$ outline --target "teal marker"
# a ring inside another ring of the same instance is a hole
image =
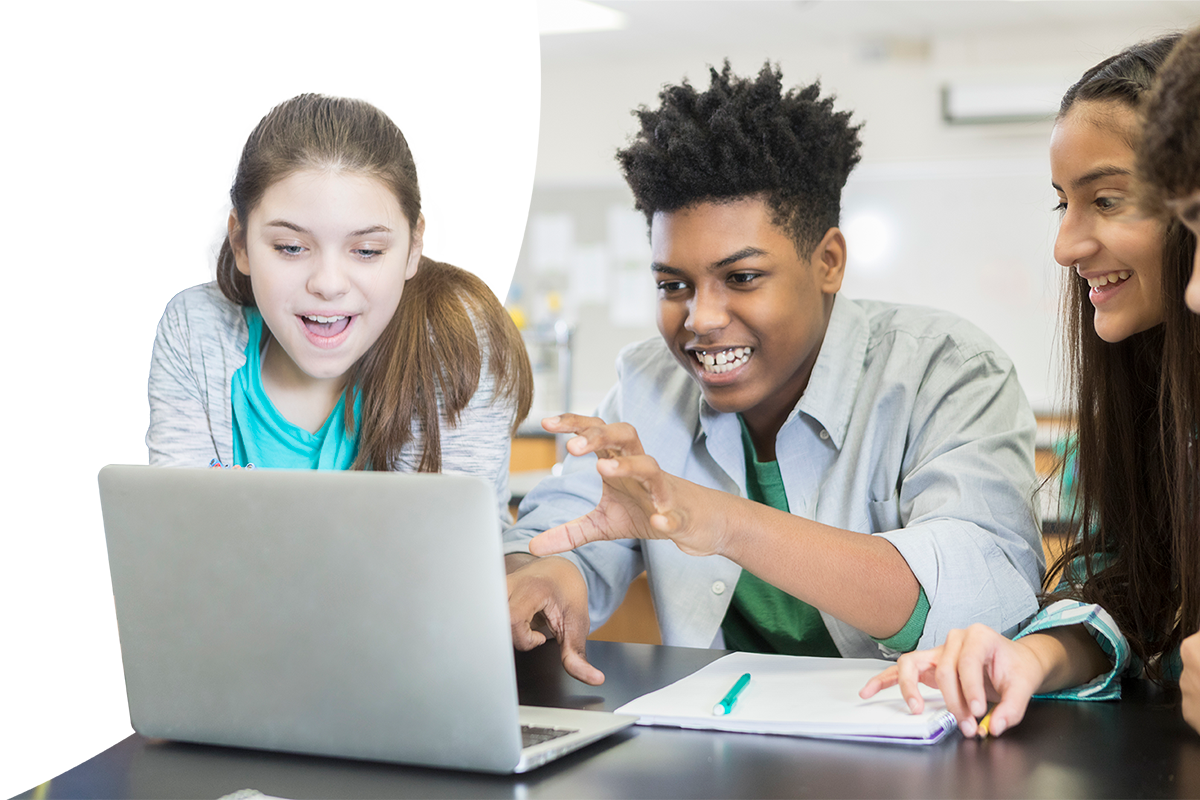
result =
[[[731,713],[739,697],[748,685],[752,676],[748,673],[744,673],[736,682],[719,703],[713,707],[713,715],[718,716],[727,715]]]

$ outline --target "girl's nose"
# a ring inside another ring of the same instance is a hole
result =
[[[307,285],[308,290],[313,294],[324,299],[333,299],[342,295],[348,291],[349,283],[345,272],[336,258],[320,255],[315,260],[314,269],[309,278]]]
[[[1093,227],[1089,222],[1075,216],[1068,210],[1061,222],[1054,246],[1054,255],[1056,262],[1065,267],[1071,268],[1100,251],[1100,244],[1096,237]]]

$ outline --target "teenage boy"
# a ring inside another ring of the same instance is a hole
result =
[[[939,643],[948,630],[978,621],[1009,632],[1033,612],[1044,563],[1034,511],[1033,418],[1009,359],[974,326],[944,312],[839,297],[848,248],[838,225],[841,189],[859,157],[858,127],[812,84],[784,92],[780,71],[766,64],[756,79],[734,77],[727,62],[704,93],[685,83],[663,89],[658,110],[639,109],[640,133],[617,155],[638,207],[648,218],[661,338],[626,347],[618,360],[618,381],[594,418],[565,414],[542,423],[551,432],[572,434],[563,476],[545,480],[526,499],[506,541],[514,645],[529,650],[554,635],[568,673],[593,685],[604,678],[585,658],[585,635],[614,611],[632,579],[646,568],[664,644],[829,656],[890,656]]]

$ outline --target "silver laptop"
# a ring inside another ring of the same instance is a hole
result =
[[[131,718],[134,730],[147,737],[503,773],[525,771],[632,724],[636,718],[599,712],[518,706],[499,524],[494,490],[483,480],[466,476],[272,470],[219,470],[108,466],[98,476]],[[533,738],[553,737],[523,748],[522,724],[535,728]]]

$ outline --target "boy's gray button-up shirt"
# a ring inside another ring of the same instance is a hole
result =
[[[1045,568],[1038,521],[1033,506],[1035,421],[1010,360],[985,334],[957,316],[937,310],[838,297],[807,389],[777,435],[776,452],[791,512],[825,524],[886,538],[900,551],[932,604],[918,648],[940,645],[949,630],[979,621],[1009,635],[1037,609],[1036,594]],[[696,383],[676,362],[660,338],[626,347],[618,359],[618,381],[597,413],[607,422],[627,421],[637,429],[645,450],[668,472],[707,487],[745,496],[745,459],[737,415],[716,412],[706,404]],[[665,645],[721,646],[720,626],[733,593],[714,588],[735,586],[742,568],[721,556],[685,556],[671,541],[594,542],[568,554],[587,579],[592,627],[604,622],[620,602],[631,579],[646,568]],[[602,487],[592,457],[568,457],[561,476],[546,479],[522,502],[520,520],[506,534],[506,552],[527,552],[527,541],[536,533],[588,513],[598,501]],[[863,632],[824,613],[823,618],[842,655],[849,657],[896,656]]]

